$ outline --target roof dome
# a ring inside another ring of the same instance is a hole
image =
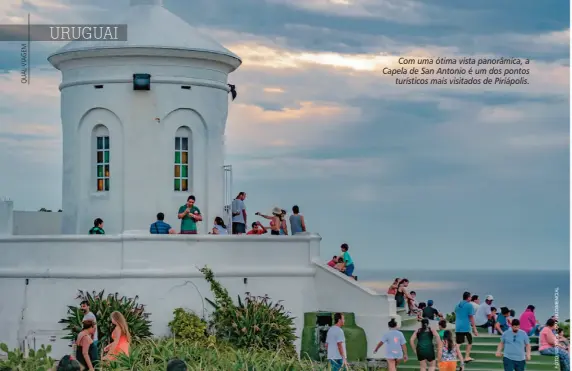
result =
[[[48,58],[53,63],[53,57],[74,52],[89,51],[105,49],[111,51],[112,49],[143,48],[166,49],[216,54],[220,56],[234,59],[231,64],[236,68],[240,65],[241,61],[239,57],[207,35],[200,33],[197,29],[163,7],[162,0],[132,0],[126,16],[121,24],[127,24],[128,41],[88,41],[76,40],[65,45]]]

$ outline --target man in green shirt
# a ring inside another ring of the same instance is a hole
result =
[[[178,214],[178,218],[181,219],[181,234],[197,234],[197,226],[195,222],[202,221],[202,216],[200,210],[195,205],[195,198],[192,194],[187,198],[187,203],[179,208]]]

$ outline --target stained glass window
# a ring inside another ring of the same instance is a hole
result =
[[[189,189],[189,143],[189,137],[185,136],[177,136],[175,139],[174,172],[174,191],[188,191]]]
[[[109,136],[98,136],[96,139],[96,186],[98,192],[102,192],[109,191],[110,187],[110,140]]]

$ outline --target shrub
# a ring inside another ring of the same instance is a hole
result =
[[[456,319],[456,315],[455,312],[451,312],[453,313],[446,314],[446,321],[450,323],[455,323]]]
[[[92,293],[80,291],[76,299],[80,301],[88,300],[91,311],[95,314],[97,321],[98,341],[103,346],[108,345],[111,341],[112,324],[110,318],[112,312],[117,311],[123,314],[128,324],[131,335],[134,340],[147,338],[151,336],[149,317],[150,313],[145,313],[143,304],[138,304],[138,295],[133,298],[128,298],[124,296],[120,297],[118,293],[105,295],[103,290],[98,293],[94,291]],[[82,320],[84,315],[78,303],[78,306],[68,306],[67,317],[58,322],[66,325],[65,329],[70,333],[64,339],[75,340],[82,328]]]
[[[55,362],[52,358],[47,355],[51,352],[51,347],[49,344],[46,348],[43,344],[40,349],[36,351],[30,349],[26,358],[21,350],[17,349],[10,351],[7,345],[1,342],[0,346],[0,350],[7,354],[7,359],[3,360],[0,360],[0,370],[27,371],[50,371]]]
[[[227,290],[215,280],[213,272],[209,268],[205,267],[200,270],[210,284],[215,301],[207,300],[215,309],[212,319],[212,324],[216,332],[217,337],[239,348],[252,348],[270,350],[281,350],[290,356],[296,354],[293,342],[296,338],[295,334],[294,319],[285,309],[281,302],[272,302],[268,296],[253,296],[247,293],[244,302],[238,296],[238,305],[234,305]]]
[[[194,341],[199,341],[204,340],[208,337],[207,330],[207,323],[197,315],[182,308],[176,308],[173,313],[175,318],[169,323],[169,327],[173,336],[180,339]]]
[[[184,361],[188,366],[189,370],[198,371],[219,371],[223,370],[238,371],[323,371],[329,370],[328,364],[320,364],[309,361],[297,359],[279,351],[260,350],[254,351],[247,349],[236,349],[224,344],[219,344],[214,348],[206,348],[202,342],[182,341],[175,339],[166,339],[158,341],[145,340],[135,344],[130,350],[130,356],[122,355],[103,370],[108,371],[129,371],[133,370],[146,371],[164,371],[169,361],[176,358]],[[354,371],[363,369],[352,367]]]
[[[570,319],[567,319],[567,320],[563,322],[559,322],[558,326],[563,329],[564,336],[567,338],[570,338]]]

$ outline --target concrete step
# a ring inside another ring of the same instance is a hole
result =
[[[502,362],[502,358],[497,358],[493,360],[481,360],[477,359],[467,364],[465,368],[467,371],[472,370],[476,368],[478,369],[499,370],[505,370]],[[551,358],[552,362],[546,363],[542,362],[538,362],[533,360],[526,363],[526,371],[537,371],[554,370],[554,360],[551,356],[546,358]]]
[[[498,339],[495,343],[495,341],[478,343],[473,343],[472,350],[473,351],[477,351],[496,352],[497,347],[499,343]],[[537,344],[531,344],[531,350],[533,351],[537,351],[539,347]],[[464,351],[465,349],[467,344],[463,344],[459,347]]]
[[[419,323],[417,316],[412,316],[402,315],[401,318],[401,326],[402,328],[407,327],[409,327]]]
[[[479,350],[471,349],[471,357],[480,360],[497,360],[500,358],[496,357],[496,347],[493,351],[485,350]],[[549,363],[553,364],[554,359],[551,357],[539,355],[541,354],[537,351],[532,351],[531,356],[531,362],[540,363]],[[464,354],[464,348],[463,351],[463,356]]]

